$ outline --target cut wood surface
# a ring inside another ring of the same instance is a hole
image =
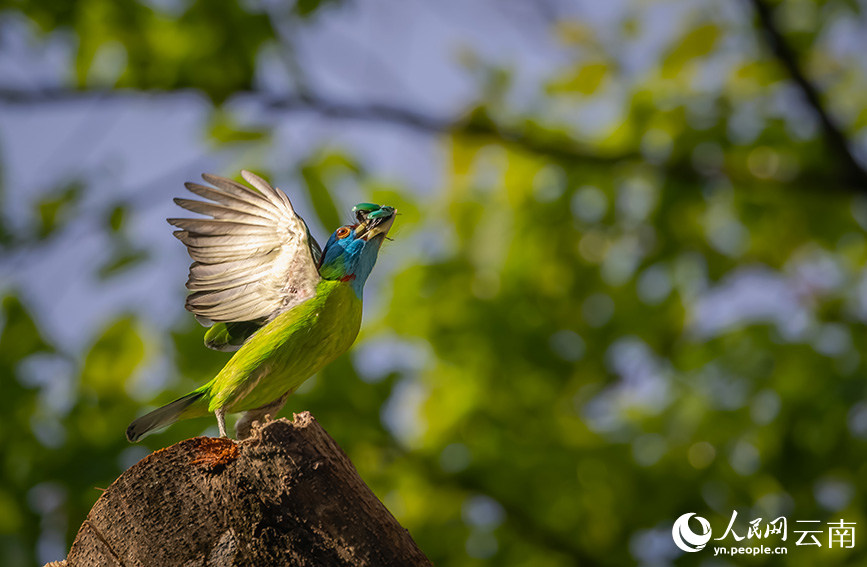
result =
[[[193,438],[151,454],[124,473],[100,497],[79,530],[66,561],[52,564],[69,567],[112,566],[273,566],[398,566],[431,565],[412,539],[364,483],[346,455],[307,411],[294,417],[294,422],[280,418],[255,429],[251,438],[239,442],[224,438]]]

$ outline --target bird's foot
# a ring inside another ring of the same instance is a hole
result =
[[[220,408],[215,411],[215,414],[217,419],[220,436],[222,438],[227,437],[226,429],[225,424],[225,408]]]
[[[235,424],[235,431],[236,437],[239,441],[247,438],[251,436],[254,422],[264,423],[277,414],[284,405],[288,397],[291,393],[291,390],[276,400],[253,410],[246,411],[238,420]]]

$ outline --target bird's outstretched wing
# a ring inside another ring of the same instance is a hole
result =
[[[209,331],[209,335],[224,336],[208,346],[221,350],[234,350],[260,326],[282,312],[313,296],[320,278],[317,267],[320,250],[302,218],[296,214],[287,196],[251,172],[242,171],[242,176],[253,188],[229,179],[207,174],[201,177],[213,187],[190,183],[185,184],[189,191],[212,202],[177,198],[175,202],[187,210],[211,217],[195,219],[169,218],[168,222],[180,229],[173,234],[185,244],[193,261],[186,286],[191,292],[186,301],[186,307],[204,324],[225,323]]]

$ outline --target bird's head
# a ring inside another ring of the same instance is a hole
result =
[[[364,284],[376,261],[379,249],[394,221],[395,211],[394,207],[365,203],[354,206],[353,210],[357,223],[341,226],[329,238],[322,253],[319,271],[322,278],[329,280],[349,281],[357,295],[361,297]]]

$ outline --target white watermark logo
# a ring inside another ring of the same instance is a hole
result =
[[[679,517],[674,523],[672,530],[672,536],[675,544],[682,550],[688,552],[697,552],[704,548],[711,538],[712,534],[710,524],[705,518],[695,515],[695,513],[687,513]],[[689,520],[694,517],[700,526],[700,533],[693,532],[689,525]]]
[[[784,555],[788,553],[789,520],[783,516],[764,522],[762,518],[754,518],[744,526],[736,527],[737,511],[733,511],[723,534],[712,541],[733,540],[734,545],[712,545],[713,555]],[[855,548],[855,523],[842,520],[831,522],[822,522],[818,520],[795,520],[794,534],[799,536],[794,543],[794,547],[807,546],[849,549]],[[697,552],[705,548],[712,538],[712,529],[709,521],[693,513],[686,513],[677,518],[672,527],[672,538],[677,547],[686,552]],[[689,520],[694,520],[692,527]]]

